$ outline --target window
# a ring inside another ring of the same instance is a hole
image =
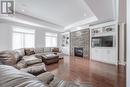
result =
[[[13,42],[12,40],[13,44],[13,49],[26,48],[34,48],[35,42],[35,30],[28,29],[16,28],[16,26],[13,30]]]
[[[57,47],[57,34],[53,33],[46,33],[45,36],[45,41],[46,43],[45,42],[46,47]]]

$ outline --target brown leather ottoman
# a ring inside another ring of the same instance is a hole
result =
[[[58,63],[59,59],[59,56],[54,54],[43,54],[42,57],[43,62],[47,65],[54,63]]]

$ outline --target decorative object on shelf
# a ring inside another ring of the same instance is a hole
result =
[[[92,36],[93,35],[99,34],[107,32],[113,32],[114,30],[113,26],[104,26],[106,27],[101,27],[93,29],[92,30],[91,34],[92,32]]]
[[[69,45],[69,38],[68,34],[66,34],[62,36],[62,47],[65,47]]]
[[[112,28],[106,28],[106,30],[107,32],[112,31]]]

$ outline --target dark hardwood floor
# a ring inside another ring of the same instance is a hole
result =
[[[73,81],[83,83],[87,83],[93,85],[93,87],[125,87],[125,67],[112,65],[99,62],[93,61],[92,61],[85,59],[77,57],[73,57],[65,56],[64,59],[60,60],[59,63],[55,64],[48,65],[47,67],[48,71],[52,72],[54,74],[61,79],[69,81]]]

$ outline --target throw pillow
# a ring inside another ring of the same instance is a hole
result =
[[[20,57],[26,56],[25,55],[25,49],[23,48],[19,49],[13,50],[18,53]]]
[[[35,48],[26,48],[25,51],[25,55],[29,56],[33,54],[35,54],[34,49]]]
[[[54,48],[53,47],[52,52],[59,52],[59,48]]]

